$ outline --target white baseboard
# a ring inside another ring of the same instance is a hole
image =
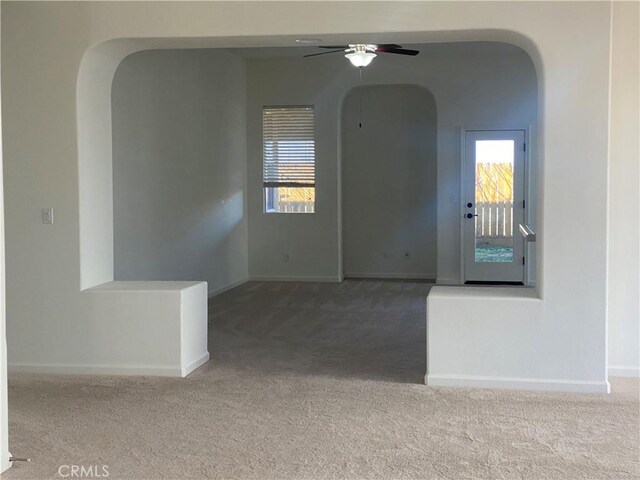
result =
[[[610,393],[610,386],[608,382],[579,381],[567,380],[545,379],[535,379],[511,377],[489,377],[454,375],[432,375],[428,374],[424,377],[426,386],[447,387],[456,387],[501,389],[568,392],[603,393]]]
[[[249,280],[252,281],[263,281],[286,282],[315,282],[336,283],[340,282],[340,276],[281,276],[265,275],[267,276],[259,275],[250,275]]]
[[[215,296],[237,287],[249,281],[249,277],[244,277],[244,278],[238,281],[232,283],[226,286],[215,289],[208,292],[208,298],[211,298]]]
[[[634,366],[608,366],[608,375],[618,377],[631,377],[636,378],[640,377],[640,367]]]
[[[456,278],[448,278],[436,277],[436,284],[439,285],[453,286],[457,286],[461,285],[460,279]]]
[[[9,363],[8,368],[9,373],[35,373],[69,375],[97,375],[152,376],[177,377],[185,377],[208,361],[210,357],[209,352],[205,353],[187,365],[179,367],[144,365],[83,365],[61,364],[41,364]]]
[[[208,362],[210,356],[209,352],[205,352],[204,354],[192,362],[187,365],[182,367],[181,372],[181,377],[185,377],[204,364]]]
[[[12,465],[10,461],[9,462],[10,457],[10,453],[8,452],[3,452],[0,456],[0,473],[4,472],[5,471]]]
[[[164,366],[142,365],[89,365],[55,364],[36,364],[10,363],[8,366],[9,373],[36,373],[49,374],[72,375],[107,375],[148,376],[183,377],[183,368],[178,366],[174,367]]]
[[[345,273],[344,276],[345,278],[364,279],[387,279],[410,280],[431,280],[435,282],[436,274],[427,274],[383,273]]]

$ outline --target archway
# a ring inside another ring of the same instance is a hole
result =
[[[432,93],[424,87],[408,85],[376,85],[356,88],[349,92],[342,105],[342,189],[343,277],[351,278],[435,279],[437,272],[437,121],[436,102]]]

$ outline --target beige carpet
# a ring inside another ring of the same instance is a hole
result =
[[[639,478],[640,433],[639,382],[632,379],[612,379],[613,394],[564,394],[428,388],[421,384],[425,366],[425,334],[424,299],[429,287],[421,283],[350,281],[340,284],[308,284],[248,283],[215,299],[211,304],[211,361],[186,379],[12,375],[10,379],[10,440],[13,455],[32,457],[30,464],[17,464],[5,474],[5,478],[57,478],[60,465],[108,466],[109,478],[347,479],[519,479],[616,479]]]

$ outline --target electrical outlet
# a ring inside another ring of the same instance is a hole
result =
[[[54,224],[53,208],[48,207],[50,208],[43,208],[42,211],[42,223],[45,224]]]

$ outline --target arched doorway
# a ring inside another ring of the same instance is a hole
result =
[[[422,87],[409,85],[380,85],[362,87],[352,90],[345,99],[342,110],[342,204],[343,230],[343,271],[345,278],[436,279],[437,248],[437,123],[436,102],[430,91]]]

